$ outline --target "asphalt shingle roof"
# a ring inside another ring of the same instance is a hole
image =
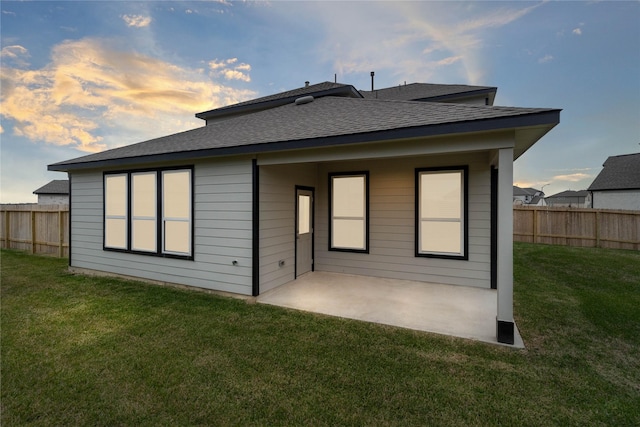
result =
[[[541,191],[533,188],[521,188],[517,186],[513,186],[513,196],[534,196],[537,192]]]
[[[333,93],[340,92],[344,94],[349,94],[354,97],[362,97],[359,93],[353,86],[344,84],[328,82],[324,82],[315,84],[250,100],[218,108],[208,111],[197,113],[196,117],[204,119],[214,116],[222,116],[230,114],[236,111],[251,110],[251,108],[258,109],[263,105],[267,105],[278,104],[278,101],[286,102],[306,95],[324,93]]]
[[[34,194],[69,194],[69,180],[52,180],[52,181],[39,188],[32,193]]]
[[[590,191],[619,190],[636,189],[640,189],[640,153],[626,155],[612,156],[608,157],[604,164],[604,168],[595,179],[588,189]]]
[[[569,198],[586,197],[588,194],[587,190],[574,191],[572,190],[568,190],[546,197],[548,199],[556,199]]]
[[[434,84],[420,83],[411,83],[413,84],[403,85],[371,91],[359,91],[366,99],[395,100],[427,100],[431,98],[438,98],[446,96],[471,94],[475,93],[494,92],[498,89],[496,87],[457,85]]]
[[[501,107],[420,102],[367,100],[369,99],[326,96],[302,105],[292,103],[246,115],[237,116],[196,129],[49,165],[49,170],[68,170],[67,166],[90,167],[89,163],[104,162],[147,156],[164,156],[181,152],[182,158],[195,157],[195,152],[205,150],[201,155],[234,154],[308,147],[327,146],[349,143],[456,133],[475,131],[511,128],[524,125],[519,119],[525,120],[546,113],[559,114],[558,109]],[[545,117],[542,124],[550,124],[550,119]]]

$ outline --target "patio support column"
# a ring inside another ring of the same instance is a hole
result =
[[[505,148],[498,151],[498,192],[497,215],[498,222],[497,249],[497,308],[496,329],[497,341],[501,343],[514,344],[513,295],[513,164],[513,148]]]

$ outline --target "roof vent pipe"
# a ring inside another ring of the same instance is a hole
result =
[[[374,75],[375,75],[374,71],[371,71],[370,76],[371,74],[371,90],[373,93],[374,89]]]
[[[310,83],[309,81],[305,81],[305,87],[309,87]]]

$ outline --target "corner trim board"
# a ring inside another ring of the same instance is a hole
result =
[[[68,266],[71,267],[72,265],[72,223],[73,225],[72,218],[72,174],[68,171],[69,189],[69,200],[68,223]],[[104,214],[103,217],[104,219]]]
[[[252,296],[256,297],[260,294],[259,285],[260,278],[259,273],[259,252],[260,234],[259,195],[259,167],[257,164],[257,160],[255,157],[252,161]]]
[[[495,166],[491,166],[490,199],[490,261],[490,281],[491,289],[497,289],[498,263],[497,249],[498,233],[498,170]]]

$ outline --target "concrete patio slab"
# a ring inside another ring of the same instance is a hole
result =
[[[273,289],[257,297],[257,302],[312,312],[353,319],[466,338],[500,345],[496,338],[496,316],[497,296],[495,290],[456,286],[324,272],[311,272],[300,277],[296,280]],[[509,347],[524,348],[524,344],[516,327],[514,345]]]

